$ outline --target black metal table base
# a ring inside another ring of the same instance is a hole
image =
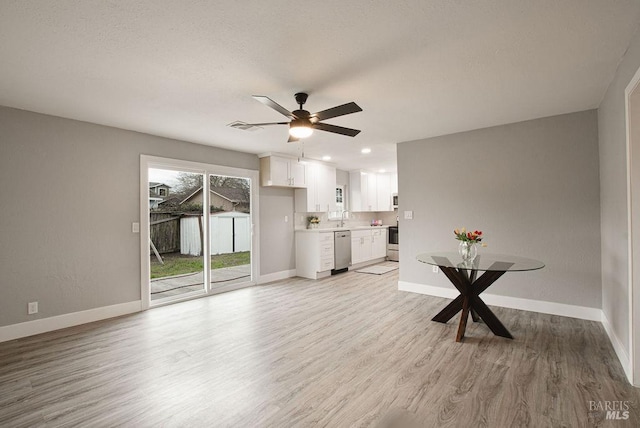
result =
[[[455,341],[461,342],[464,336],[469,313],[471,313],[473,321],[477,322],[481,319],[495,335],[507,338],[513,339],[512,335],[482,300],[479,296],[484,291],[506,272],[514,263],[496,262],[476,280],[477,270],[456,269],[448,266],[446,262],[439,266],[442,271],[461,294],[450,303],[431,320],[437,322],[446,323],[461,310],[462,312]]]

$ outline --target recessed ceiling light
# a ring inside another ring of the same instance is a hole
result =
[[[381,169],[377,172],[381,173],[385,173],[387,171],[385,169]]]
[[[331,160],[331,156],[326,155],[322,157],[323,162],[324,161],[328,161]]]
[[[371,153],[371,149],[369,148],[364,148],[360,151],[362,152],[360,153],[367,154]]]

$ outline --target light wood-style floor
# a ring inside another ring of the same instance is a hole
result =
[[[470,322],[464,344],[453,341],[457,325],[432,323],[430,319],[448,300],[397,291],[397,271],[379,276],[351,272],[315,282],[297,278],[156,309],[141,313],[0,344],[0,427],[67,426],[98,427],[104,426],[283,427],[327,426],[332,427],[368,426],[379,427],[574,427],[595,426],[640,427],[639,391],[628,384],[600,323],[500,308],[494,310],[516,338],[512,341],[494,336],[484,325]],[[630,402],[629,421],[602,421],[604,414],[589,411],[589,401],[621,401]]]

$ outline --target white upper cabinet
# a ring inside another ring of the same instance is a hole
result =
[[[366,211],[378,211],[377,206],[377,182],[376,175],[372,173],[368,173],[363,176],[366,180],[366,196],[363,200],[363,205]]]
[[[377,211],[393,211],[392,205],[391,188],[391,179],[390,174],[376,174],[377,194]]]
[[[335,195],[336,189],[336,169],[328,165],[319,163],[310,163],[306,165],[307,179],[307,185],[305,189],[297,189],[295,192],[295,212],[327,212],[336,210],[336,199]]]
[[[394,179],[391,174],[381,174],[369,173],[361,171],[350,172],[350,211],[393,211],[391,193],[392,195],[392,183]]]
[[[283,186],[290,186],[289,165],[290,159],[275,157],[276,156],[268,158],[270,167],[270,184],[264,184],[262,185]]]
[[[289,165],[289,175],[292,181],[294,187],[304,187],[308,184],[306,176],[306,165],[297,161],[297,159],[293,159],[295,160],[290,160]]]
[[[268,156],[260,159],[260,173],[262,186],[284,187],[303,188],[307,186],[307,176],[306,165],[300,162],[295,158],[289,158],[282,156]]]
[[[350,211],[369,211],[368,196],[368,182],[366,173],[359,171],[353,171],[349,173],[350,178],[349,185],[349,207]]]
[[[336,211],[336,168],[322,164],[318,164],[317,185],[317,203],[322,209],[322,211]]]

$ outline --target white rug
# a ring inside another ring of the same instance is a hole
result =
[[[370,266],[360,269],[359,269],[354,272],[381,275],[398,269],[398,266],[388,266],[372,265],[374,266]]]

